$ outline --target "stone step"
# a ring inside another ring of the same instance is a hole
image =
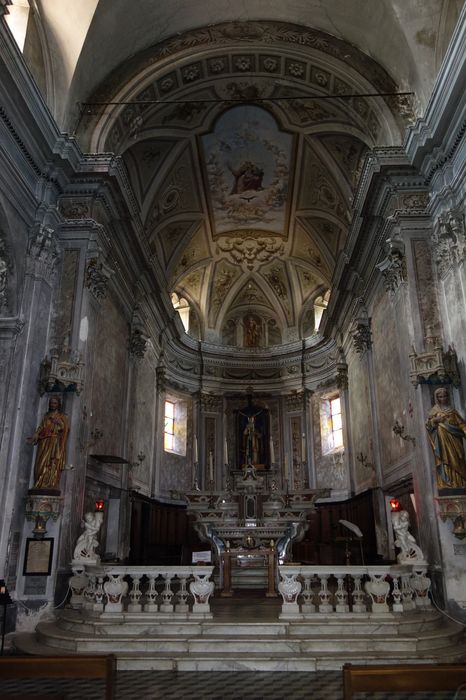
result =
[[[260,635],[264,638],[288,637],[297,638],[320,635],[331,638],[351,635],[355,637],[402,637],[420,634],[424,636],[449,629],[438,613],[431,611],[409,615],[392,615],[363,616],[351,613],[326,615],[317,613],[304,620],[267,622],[263,621],[256,622],[211,620],[203,621],[184,620],[176,618],[160,619],[160,615],[116,615],[103,618],[82,618],[77,611],[63,610],[56,622],[58,628],[79,635],[83,634],[100,636],[119,637],[124,629],[125,637],[157,636],[172,637],[190,637],[201,635],[220,637],[233,635],[246,637]]]
[[[446,627],[435,634],[430,633],[423,635],[416,634],[387,636],[361,635],[355,637],[349,629],[345,635],[331,635],[315,634],[311,626],[306,635],[302,634],[294,637],[288,634],[280,633],[282,626],[278,625],[277,636],[263,635],[263,625],[237,625],[243,628],[242,633],[235,630],[233,625],[222,626],[222,634],[208,634],[212,629],[212,625],[200,629],[197,635],[185,636],[181,634],[168,636],[161,630],[148,630],[136,637],[128,633],[126,626],[121,626],[118,634],[109,635],[107,629],[101,630],[104,634],[91,634],[82,632],[78,635],[72,630],[64,629],[53,623],[39,623],[37,630],[38,638],[46,645],[83,653],[92,652],[120,652],[130,649],[136,652],[146,652],[197,653],[208,654],[219,651],[253,653],[259,648],[265,656],[271,653],[294,654],[344,650],[348,648],[355,652],[363,651],[409,653],[450,646],[461,641],[461,632],[455,627]]]
[[[217,646],[216,651],[207,652],[191,648],[188,653],[180,653],[164,649],[157,652],[147,651],[111,650],[116,652],[118,669],[123,670],[234,671],[251,670],[262,671],[300,671],[339,670],[347,662],[363,664],[378,663],[402,663],[403,661],[433,663],[463,661],[466,657],[466,644],[457,642],[452,646],[444,647],[416,653],[412,648],[410,652],[399,652],[393,649],[377,651],[370,647],[364,650],[355,650],[349,642],[344,650],[322,650],[304,653],[264,651],[260,645],[253,651],[225,651]],[[17,648],[24,653],[37,655],[55,653],[57,648],[46,645],[32,634],[17,634],[15,640]]]

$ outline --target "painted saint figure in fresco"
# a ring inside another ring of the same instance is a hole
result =
[[[251,161],[247,160],[242,163],[236,170],[228,162],[227,166],[233,175],[235,180],[232,188],[230,194],[240,194],[249,190],[258,191],[262,189],[262,182],[264,174],[263,169]]]
[[[37,450],[34,469],[34,489],[57,489],[59,485],[61,474],[65,464],[66,448],[69,430],[68,417],[61,412],[61,403],[58,397],[52,396],[49,401],[49,410],[44,416],[39,426],[32,437],[28,439],[29,443],[37,445]]]
[[[426,426],[435,459],[437,485],[439,489],[450,488],[466,488],[466,460],[463,440],[466,438],[466,422],[451,405],[448,389],[441,387],[434,391],[435,403],[428,415]]]

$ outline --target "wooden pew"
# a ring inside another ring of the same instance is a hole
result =
[[[13,679],[38,678],[57,679],[61,678],[68,679],[105,679],[105,700],[113,700],[116,664],[116,659],[114,655],[101,655],[89,656],[75,655],[73,656],[29,656],[25,657],[15,656],[8,656],[0,657],[0,679]]]
[[[466,664],[419,664],[381,665],[362,665],[344,664],[343,672],[344,700],[352,700],[354,693],[395,692],[435,691],[454,690],[466,682]]]

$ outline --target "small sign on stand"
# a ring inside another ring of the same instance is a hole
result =
[[[192,552],[192,564],[201,564],[206,565],[211,564],[212,556],[211,550]]]

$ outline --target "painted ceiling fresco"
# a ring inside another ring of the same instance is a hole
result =
[[[240,228],[285,234],[288,187],[289,183],[292,137],[279,129],[274,118],[264,109],[249,105],[244,105],[227,110],[217,121],[213,132],[202,137],[214,234],[226,233],[233,234]]]

